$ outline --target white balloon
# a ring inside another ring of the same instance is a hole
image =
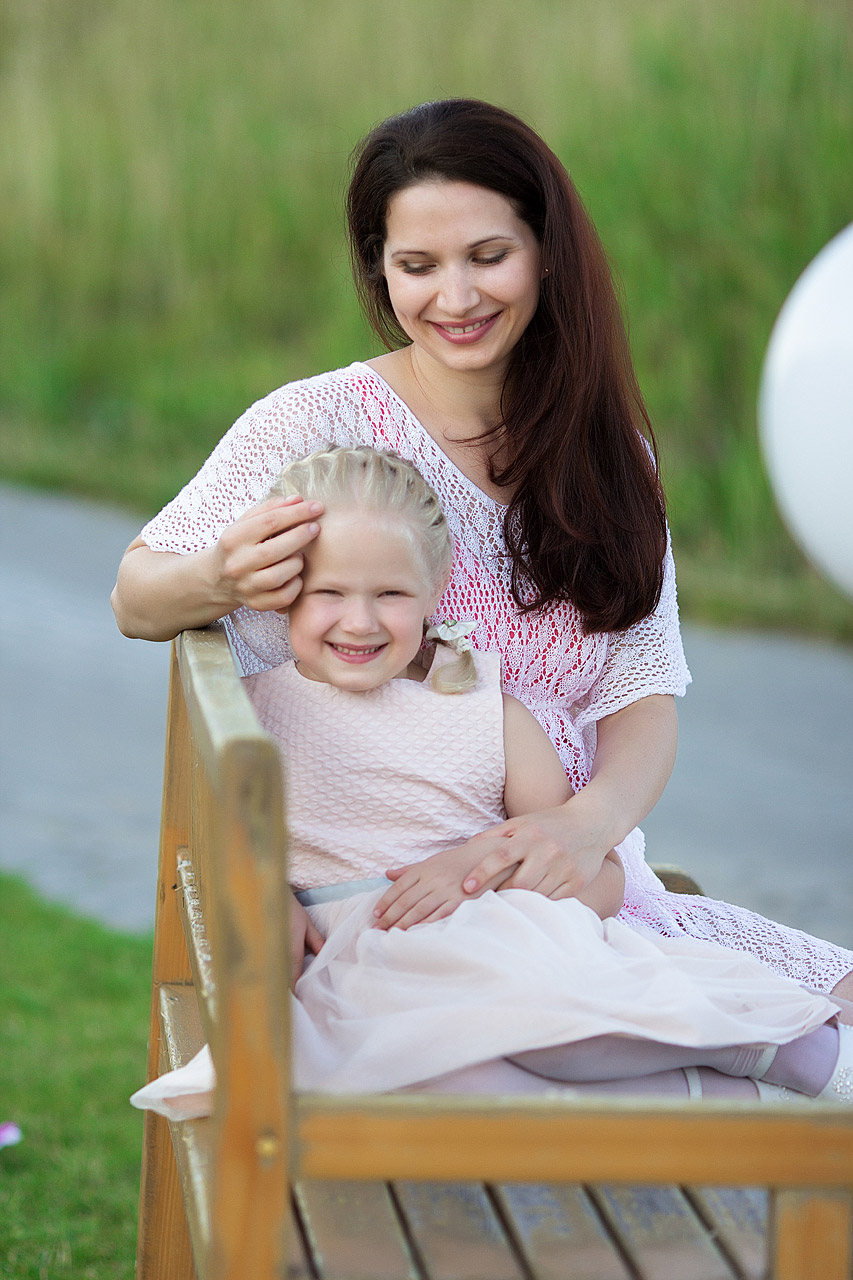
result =
[[[759,401],[760,433],[766,464],[781,513],[795,538],[815,564],[848,594],[853,595],[853,223],[823,248],[798,280],[783,307],[772,332],[763,369]]]

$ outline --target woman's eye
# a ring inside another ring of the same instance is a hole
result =
[[[408,274],[417,276],[424,275],[431,269],[431,264],[426,263],[422,264],[410,263],[404,263],[402,266],[404,272]]]
[[[507,256],[507,251],[501,251],[500,253],[487,257],[475,258],[474,261],[477,265],[495,265],[503,261]]]

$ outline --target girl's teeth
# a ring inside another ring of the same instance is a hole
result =
[[[376,646],[369,648],[350,648],[338,645],[333,647],[338,651],[348,655],[362,655],[366,653],[371,653],[378,652],[381,646]]]

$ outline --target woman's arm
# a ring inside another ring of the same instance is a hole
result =
[[[601,870],[605,854],[616,845],[650,812],[661,795],[674,763],[677,740],[677,718],[672,695],[650,695],[602,719],[598,724],[598,743],[589,784],[560,805],[515,818],[474,838],[469,844],[479,844],[483,854],[464,882],[465,893],[478,893],[483,884],[508,867],[517,866],[503,887],[535,888],[550,897],[578,896]]]
[[[119,629],[129,637],[160,641],[171,639],[184,629],[204,626],[242,605],[261,611],[288,609],[301,588],[302,550],[320,531],[315,519],[324,510],[319,502],[308,503],[297,497],[271,499],[251,509],[225,529],[214,546],[186,555],[152,550],[138,537],[124,554],[111,600]]]

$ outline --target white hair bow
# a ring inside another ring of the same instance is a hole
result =
[[[473,645],[469,637],[476,629],[476,622],[448,619],[429,627],[426,633],[426,639],[439,640],[447,644],[459,654],[473,650]]]

